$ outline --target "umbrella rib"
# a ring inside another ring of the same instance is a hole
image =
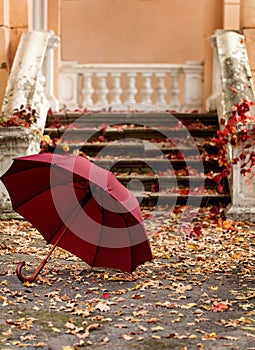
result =
[[[67,221],[71,216],[76,209],[80,206],[80,210],[83,209],[83,208],[90,198],[91,198],[92,194],[90,190],[78,203],[72,210],[67,217],[65,222],[62,222],[61,224],[54,234],[51,238],[49,242],[54,238],[64,225],[67,227],[66,223]],[[78,214],[78,212],[75,217],[71,220],[70,224],[67,225],[70,225],[72,223]]]
[[[103,203],[103,199],[102,192],[104,191],[100,191],[101,199],[101,203],[102,203],[101,207],[102,219],[101,225],[100,236],[99,241],[96,247],[96,250],[93,261],[91,264],[91,268],[93,268],[96,258],[97,254],[98,254],[99,244],[101,240],[103,227],[104,211]],[[99,207],[100,207],[97,201],[96,202]]]

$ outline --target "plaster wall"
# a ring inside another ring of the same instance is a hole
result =
[[[223,12],[224,0],[116,0],[61,0],[61,59],[75,61],[82,63],[184,63],[188,61],[196,61],[203,62],[205,70],[204,85],[204,98],[208,97],[211,91],[212,51],[208,38],[214,33],[215,29],[222,28],[224,19]]]
[[[28,0],[0,0],[0,74],[1,78],[0,91],[0,107],[1,107],[4,95],[8,77],[15,54],[19,41],[20,37],[22,33],[28,30]]]

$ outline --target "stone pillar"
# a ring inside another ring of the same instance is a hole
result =
[[[255,83],[255,0],[240,0],[240,26],[244,36],[246,44],[250,67],[251,69],[253,80]]]
[[[57,49],[60,40],[58,36],[54,36],[53,32],[49,39],[47,49],[46,56],[44,60],[44,75],[46,79],[45,84],[45,91],[46,97],[49,102],[49,105],[51,109],[55,112],[59,110],[59,104],[58,100],[55,96],[54,91],[55,93],[54,87],[55,83],[54,76],[54,51],[56,47]]]
[[[61,35],[61,0],[51,0],[49,1],[48,2],[48,30],[50,30],[54,32],[56,36],[60,37]],[[59,98],[59,67],[61,60],[61,45],[59,44],[54,50],[54,96],[56,96],[56,98]]]
[[[226,117],[230,115],[232,108],[235,104],[240,103],[243,99],[247,99],[251,101],[255,101],[255,97],[254,90],[246,47],[245,44],[244,36],[235,32],[231,31],[217,30],[214,36],[215,43],[219,60],[220,68],[222,89],[221,106],[216,106],[220,117]],[[251,112],[255,115],[255,109],[253,105]]]
[[[247,99],[251,101],[255,101],[255,97],[247,53],[243,35],[230,31],[218,30],[215,35],[214,38],[220,65],[222,89],[220,103],[217,107],[218,113],[220,118],[224,117],[228,118],[231,114],[232,107],[243,99]],[[246,182],[244,176],[240,174],[240,163],[232,166],[231,173],[229,178],[230,182],[230,190],[232,203],[226,210],[227,217],[236,220],[248,220],[255,221],[255,181],[253,186]],[[230,143],[228,149],[228,157],[230,161],[234,158],[238,157],[243,151],[243,144],[233,147]],[[255,107],[251,106],[251,114],[255,114]],[[250,148],[245,150],[249,152]]]
[[[33,0],[33,30],[41,30],[45,31],[47,30],[48,22],[47,20],[48,14],[47,12],[48,0]]]

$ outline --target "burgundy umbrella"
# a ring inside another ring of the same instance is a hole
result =
[[[17,275],[22,282],[27,281],[31,282],[36,278],[56,246],[63,248],[80,258],[91,266],[112,268],[121,270],[130,273],[143,263],[152,259],[152,255],[148,238],[145,231],[139,204],[135,196],[125,187],[121,184],[111,172],[101,168],[80,156],[65,156],[44,153],[15,158],[11,166],[1,178],[9,193],[12,203],[13,209],[30,222],[52,246],[47,256],[41,263],[32,276],[26,277],[22,276],[21,269],[25,264],[24,260],[17,266]]]

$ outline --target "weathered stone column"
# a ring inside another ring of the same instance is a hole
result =
[[[233,106],[239,103],[244,99],[255,101],[255,97],[249,62],[243,35],[237,33],[232,31],[222,31],[218,30],[215,34],[214,38],[220,65],[222,88],[220,103],[217,107],[219,117],[229,118]],[[232,166],[232,170],[229,179],[232,203],[226,211],[227,216],[235,220],[248,220],[255,221],[255,181],[253,186],[246,182],[246,178],[240,174],[240,162],[236,165]],[[243,151],[244,145],[240,144],[234,147],[229,143],[228,152],[228,157],[230,161],[234,158],[239,156]],[[255,114],[255,109],[252,105],[250,113]],[[251,151],[248,147],[247,152]]]
[[[2,127],[0,130],[0,176],[4,174],[11,165],[13,158],[38,153],[40,149],[40,140],[41,136],[37,130],[29,129],[22,127]],[[0,218],[15,217],[15,213],[13,212],[9,196],[7,191],[5,187],[0,180]]]
[[[243,99],[247,99],[251,101],[255,101],[255,97],[253,84],[246,47],[245,44],[244,36],[235,32],[231,31],[217,30],[214,36],[215,43],[219,60],[221,75],[221,83],[222,87],[221,92],[221,106],[216,106],[220,117],[224,117],[226,118],[230,115],[232,108],[235,104],[240,103]],[[255,110],[253,106],[251,112],[255,114]]]

